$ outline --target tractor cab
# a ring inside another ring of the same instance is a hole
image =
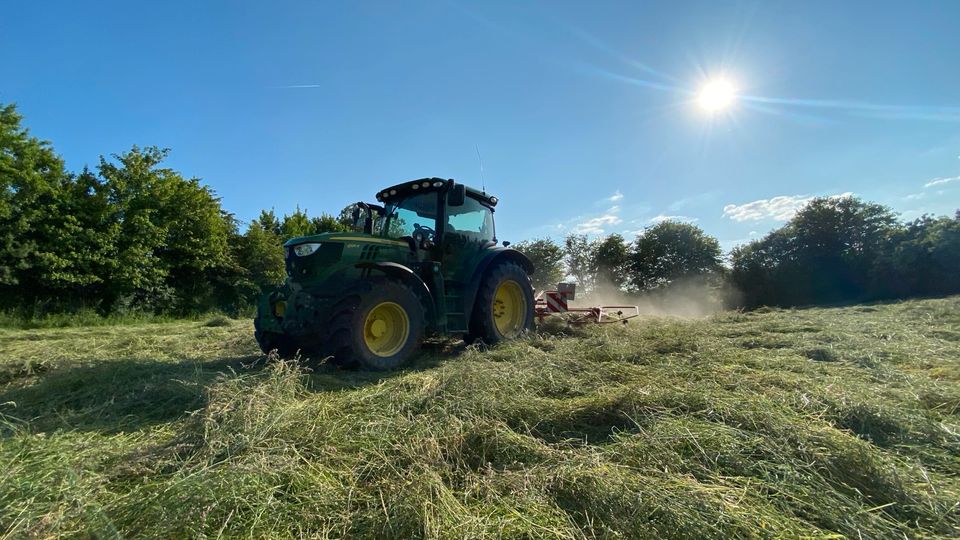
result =
[[[384,203],[380,233],[384,237],[401,239],[409,237],[415,240],[417,249],[431,249],[437,246],[445,246],[445,241],[460,242],[470,241],[480,244],[496,243],[493,213],[498,201],[496,197],[487,195],[450,180],[433,178],[414,181],[390,187],[377,194],[377,199]]]

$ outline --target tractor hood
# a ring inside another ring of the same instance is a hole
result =
[[[323,279],[329,273],[344,265],[376,261],[381,255],[392,258],[389,254],[402,250],[405,254],[410,248],[406,241],[399,241],[356,232],[337,232],[298,237],[288,240],[284,245],[286,273],[292,279],[299,282]]]
[[[284,248],[294,248],[300,245],[318,243],[365,243],[396,246],[407,246],[407,242],[400,240],[396,240],[359,232],[332,232],[292,238],[284,243]]]

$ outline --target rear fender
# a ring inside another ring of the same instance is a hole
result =
[[[508,249],[500,248],[494,249],[485,257],[481,261],[477,266],[470,280],[467,284],[463,296],[466,302],[465,309],[465,313],[472,315],[477,294],[487,271],[496,265],[505,262],[512,262],[517,264],[523,268],[529,276],[535,272],[535,267],[528,257],[520,252],[513,249]]]

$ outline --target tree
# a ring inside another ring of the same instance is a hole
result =
[[[13,105],[0,106],[0,293],[1,303],[7,307],[21,307],[43,301],[55,300],[58,304],[68,302],[75,294],[74,288],[93,283],[96,279],[75,263],[79,259],[101,256],[97,249],[86,253],[86,234],[82,222],[83,216],[75,216],[77,198],[88,198],[88,193],[78,190],[73,178],[66,173],[63,162],[54,152],[48,143],[31,136],[21,125],[22,118]]]
[[[960,293],[960,235],[960,210],[954,218],[944,217],[923,216],[898,230],[892,235],[889,248],[878,257],[872,273],[871,292],[875,298],[899,298],[911,296],[946,295]]]
[[[264,291],[271,287],[282,284],[285,277],[285,262],[284,251],[279,236],[264,227],[259,221],[255,220],[240,240],[237,258],[240,266],[247,270],[252,281],[260,291]]]
[[[306,212],[302,210],[298,206],[293,214],[284,216],[281,227],[281,239],[286,240],[292,238],[309,235],[313,234],[313,227]]]
[[[108,191],[113,223],[118,229],[115,246],[115,262],[108,277],[107,300],[112,307],[184,311],[201,309],[211,301],[206,271],[229,264],[228,240],[230,225],[219,204],[219,200],[208,187],[201,186],[198,179],[185,179],[173,170],[158,167],[169,151],[153,147],[141,149],[135,146],[128,152],[114,156],[115,163],[101,158],[99,171]]]
[[[563,265],[564,253],[562,248],[550,238],[519,242],[513,245],[514,248],[524,254],[533,262],[535,269],[532,279],[534,288],[538,290],[554,289],[564,276],[564,269]]]
[[[564,241],[564,261],[566,265],[567,271],[574,279],[582,290],[584,294],[593,287],[592,275],[590,269],[592,257],[591,244],[585,235],[572,234],[566,237]]]
[[[731,255],[733,283],[743,292],[745,306],[818,304],[867,299],[875,295],[877,267],[900,234],[895,215],[887,207],[850,197],[815,199],[797,213],[788,224],[760,240],[733,251]]]
[[[612,291],[620,291],[627,285],[629,260],[629,247],[623,237],[618,234],[612,234],[604,238],[596,240],[590,245],[590,257],[589,270],[591,274],[591,279],[597,289],[604,289]]]
[[[319,216],[310,219],[312,230],[312,234],[318,234],[330,232],[345,232],[350,231],[350,227],[344,224],[334,216],[324,213]]]
[[[801,280],[795,284],[805,287],[808,303],[824,303],[860,299],[867,296],[871,280],[870,275],[878,257],[889,245],[889,240],[897,229],[896,217],[889,208],[852,197],[816,198],[797,213],[787,226],[791,240],[789,261],[804,270]]]
[[[263,230],[274,234],[279,238],[282,234],[282,226],[273,209],[270,210],[262,210],[259,217],[251,224],[251,227],[254,223]]]
[[[667,220],[648,228],[633,243],[629,265],[629,278],[633,287],[640,290],[647,290],[666,286],[678,280],[698,276],[712,276],[722,271],[721,250],[718,241],[705,233],[695,225]]]

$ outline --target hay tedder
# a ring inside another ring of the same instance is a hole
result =
[[[576,285],[572,283],[558,283],[557,290],[540,291],[536,296],[535,312],[538,321],[542,323],[549,316],[562,316],[567,323],[575,326],[589,324],[613,324],[617,323],[626,324],[629,320],[639,316],[639,308],[635,305],[604,305],[589,307],[570,307],[569,302],[575,300]]]

